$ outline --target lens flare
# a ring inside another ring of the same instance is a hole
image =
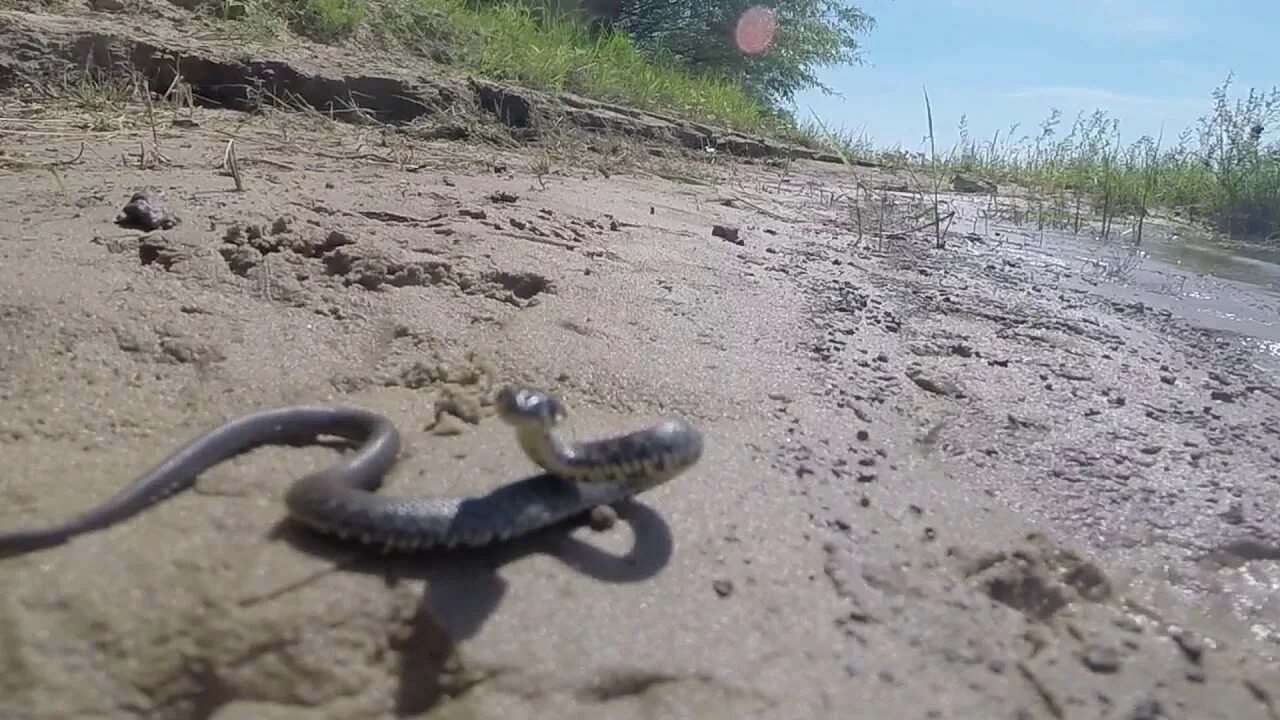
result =
[[[774,36],[777,26],[776,16],[769,8],[762,6],[754,6],[745,10],[739,18],[734,31],[734,42],[739,51],[748,55],[758,55],[767,50]]]

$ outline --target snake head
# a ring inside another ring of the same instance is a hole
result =
[[[556,397],[548,393],[528,388],[509,386],[500,389],[495,398],[495,406],[499,415],[504,421],[517,426],[526,426],[535,425],[549,428],[555,425],[567,415],[564,407]]]

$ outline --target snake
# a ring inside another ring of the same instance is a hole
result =
[[[401,439],[393,421],[377,413],[349,407],[317,405],[291,405],[258,411],[232,419],[193,439],[100,504],[65,522],[41,528],[0,532],[0,557],[61,545],[82,534],[106,529],[194,485],[199,474],[226,460],[263,445],[315,442],[324,434],[360,444],[339,463],[296,480],[283,496],[288,517],[316,531],[392,551],[485,546],[513,539],[603,506],[615,504],[673,479],[700,461],[704,446],[703,435],[687,421],[675,417],[626,434],[589,441],[565,442],[554,431],[568,414],[563,402],[552,393],[521,386],[504,386],[493,397],[497,416],[514,429],[518,446],[544,473],[510,483],[479,496],[404,498],[376,493],[396,461]]]

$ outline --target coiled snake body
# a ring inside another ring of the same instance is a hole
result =
[[[510,387],[497,392],[495,403],[499,416],[514,428],[521,449],[548,474],[512,483],[483,496],[464,498],[399,498],[375,494],[399,452],[399,433],[389,419],[374,413],[350,408],[298,405],[265,410],[234,419],[191,441],[107,500],[77,518],[45,528],[0,533],[0,556],[59,545],[78,535],[108,527],[194,484],[198,474],[222,461],[262,445],[297,442],[325,434],[362,442],[359,448],[339,464],[295,481],[284,498],[290,516],[314,529],[390,549],[410,550],[437,547],[477,547],[510,539],[556,523],[602,505],[608,505],[668,481],[699,461],[704,445],[700,432],[683,420],[673,419],[640,431],[592,442],[565,443],[552,433],[566,413],[556,396],[534,390]]]

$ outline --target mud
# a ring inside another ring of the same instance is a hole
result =
[[[1189,311],[1197,298],[1157,292],[1167,305],[1131,299],[1136,273],[1104,273],[1113,249],[986,220],[981,195],[944,195],[958,217],[940,247],[905,174],[808,162],[748,164],[711,156],[682,168],[614,164],[606,177],[590,155],[548,168],[538,148],[504,151],[293,114],[162,110],[154,127],[140,107],[109,131],[83,106],[10,98],[0,188],[0,528],[50,523],[104,497],[188,438],[230,416],[285,402],[332,402],[371,408],[397,420],[406,446],[385,493],[472,493],[534,472],[488,405],[495,383],[526,382],[561,394],[577,437],[619,432],[676,413],[705,430],[708,450],[696,470],[622,507],[614,527],[563,526],[493,551],[384,557],[311,535],[281,520],[287,482],[332,460],[330,448],[263,448],[205,473],[196,488],[129,521],[53,550],[0,561],[0,716],[6,718],[849,718],[1280,718],[1280,544],[1276,375],[1260,346]],[[175,221],[166,230],[119,227],[121,208],[142,190]],[[1232,299],[1265,310],[1267,289],[1238,283]],[[243,192],[222,168],[229,137],[235,137]],[[850,204],[855,183],[897,203]],[[1176,272],[1153,257],[1138,270]]]

